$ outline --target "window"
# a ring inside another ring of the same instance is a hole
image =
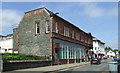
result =
[[[5,53],[7,50],[8,49],[5,49]]]
[[[84,41],[83,36],[83,32],[81,35],[81,41],[83,42]]]
[[[68,36],[69,38],[69,28],[65,26],[64,27],[64,36]]]
[[[89,38],[88,41],[89,45],[91,42],[91,40]]]
[[[72,38],[74,38],[74,31],[72,31]]]
[[[78,33],[76,33],[76,40],[80,40],[80,34]]]
[[[38,22],[35,23],[36,27],[36,34],[39,34],[40,32],[40,23]]]
[[[67,35],[69,38],[69,27],[67,30]]]
[[[46,23],[46,33],[49,33],[50,31],[50,27],[49,20],[47,20]]]
[[[64,25],[64,36],[66,36],[66,27]]]
[[[58,22],[56,22],[56,33],[58,33]]]
[[[95,50],[97,50],[97,47],[95,47]]]
[[[95,41],[94,41],[95,43],[97,42]]]
[[[85,37],[85,43],[87,43],[87,37]]]
[[[63,59],[63,45],[60,45],[60,59]]]

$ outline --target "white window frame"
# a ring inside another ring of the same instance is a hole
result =
[[[66,27],[64,25],[64,36],[66,36]]]
[[[67,28],[68,32],[67,30],[68,35],[67,35],[69,38],[69,28]]]
[[[58,33],[58,22],[55,23],[56,27],[56,33]]]
[[[72,37],[74,40],[74,31],[72,31]]]
[[[50,32],[50,21],[49,20],[46,21],[46,33],[49,33]],[[48,29],[49,29],[49,32]],[[49,23],[48,22],[49,21]],[[48,25],[49,24],[49,25]]]
[[[39,22],[35,22],[36,30],[36,35],[37,34],[39,34],[40,33],[40,24]],[[39,31],[38,33],[37,31],[38,31]],[[38,28],[39,28],[39,29],[38,29]]]

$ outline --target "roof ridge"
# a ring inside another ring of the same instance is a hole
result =
[[[49,10],[45,7],[40,7],[42,8],[38,8],[25,12],[25,14],[30,12],[42,9],[46,9],[51,15],[54,14],[53,12]]]

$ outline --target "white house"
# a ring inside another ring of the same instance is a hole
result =
[[[107,56],[111,57],[115,56],[115,53],[113,51],[109,51],[108,53],[107,51]]]
[[[0,36],[0,53],[18,53],[18,52],[13,50],[13,36],[14,35],[10,34],[6,36]]]
[[[105,54],[105,43],[101,42],[101,41],[94,37],[93,38],[93,47],[94,55],[95,57],[99,57],[102,58]]]

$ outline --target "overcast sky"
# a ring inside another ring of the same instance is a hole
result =
[[[99,39],[103,42],[105,42],[107,46],[109,46],[114,49],[117,49],[118,47],[118,3],[116,2],[64,2],[66,3],[60,2],[26,2],[3,2],[2,5],[2,26],[1,25],[2,29],[0,35],[3,35],[12,34],[12,29],[17,26],[17,25],[20,21],[25,12],[38,8],[45,7],[54,13],[59,12],[59,14],[58,15],[63,18],[72,23],[81,29],[88,33],[88,32],[92,33],[93,36]],[[1,12],[1,8],[0,10]]]

